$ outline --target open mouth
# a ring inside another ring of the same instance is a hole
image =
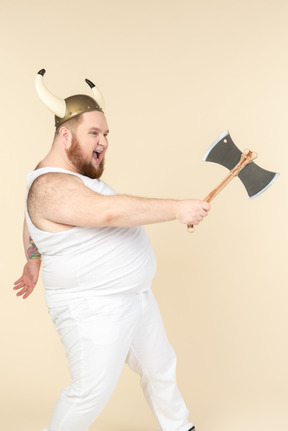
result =
[[[94,160],[98,161],[99,163],[100,159],[100,155],[101,153],[97,151],[93,151],[93,156]]]

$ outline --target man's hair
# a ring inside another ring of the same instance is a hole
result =
[[[57,137],[59,133],[60,128],[62,127],[66,127],[72,134],[74,136],[78,127],[81,123],[83,119],[83,114],[81,114],[67,121],[57,128],[55,132],[54,139],[54,141]]]

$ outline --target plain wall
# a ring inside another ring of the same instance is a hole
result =
[[[41,282],[27,301],[15,297],[12,284],[20,275],[25,261],[21,239],[22,225],[26,189],[25,173],[33,169],[50,148],[54,132],[53,116],[39,100],[34,87],[35,74],[42,68],[46,68],[45,82],[51,91],[63,98],[78,93],[91,94],[84,78],[94,81],[105,96],[107,117],[111,133],[104,180],[120,193],[163,198],[204,198],[228,172],[224,167],[201,161],[213,141],[227,129],[240,150],[248,148],[258,153],[257,164],[266,169],[279,172],[281,177],[263,194],[250,202],[240,179],[236,179],[213,201],[210,216],[191,234],[177,221],[146,227],[158,260],[158,271],[153,284],[170,340],[177,354],[179,385],[198,431],[288,431],[287,266],[287,224],[288,72],[288,2],[283,0],[206,0],[142,0],[68,1],[0,0],[1,70],[1,235],[2,239],[1,264],[1,400],[0,431],[41,431],[48,423],[52,409],[62,387],[70,382],[64,350],[50,320],[45,304]],[[155,430],[157,426],[141,392],[138,377],[125,367],[117,388],[108,406],[91,429],[107,431]]]

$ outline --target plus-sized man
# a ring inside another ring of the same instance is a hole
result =
[[[116,385],[124,363],[141,376],[141,384],[147,400],[159,424],[162,431],[191,431],[195,429],[188,417],[188,411],[177,386],[175,373],[176,361],[174,352],[167,338],[157,304],[151,291],[151,283],[156,270],[155,258],[143,225],[178,219],[182,223],[195,225],[203,220],[210,208],[208,203],[197,200],[175,200],[142,198],[118,194],[100,179],[103,172],[105,156],[108,146],[108,127],[103,110],[103,98],[92,82],[87,80],[94,94],[94,98],[82,95],[72,96],[64,100],[50,93],[43,83],[44,69],[36,76],[36,87],[41,100],[55,113],[56,129],[55,137],[50,151],[34,170],[27,175],[28,189],[24,230],[24,244],[28,258],[22,276],[15,284],[19,296],[27,297],[32,291],[38,279],[41,257],[43,262],[43,280],[46,302],[52,319],[66,349],[72,381],[69,387],[64,388],[54,409],[48,431],[87,431],[106,405]]]

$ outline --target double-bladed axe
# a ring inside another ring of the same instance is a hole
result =
[[[279,174],[263,169],[253,162],[257,157],[257,153],[251,151],[247,149],[242,152],[240,151],[233,141],[228,131],[226,131],[212,144],[205,155],[203,160],[217,163],[224,166],[230,170],[230,172],[219,185],[212,190],[204,199],[208,203],[212,201],[219,192],[234,178],[238,176],[244,185],[250,198],[253,199],[262,193],[275,181]],[[194,225],[187,225],[188,232],[194,232]]]

